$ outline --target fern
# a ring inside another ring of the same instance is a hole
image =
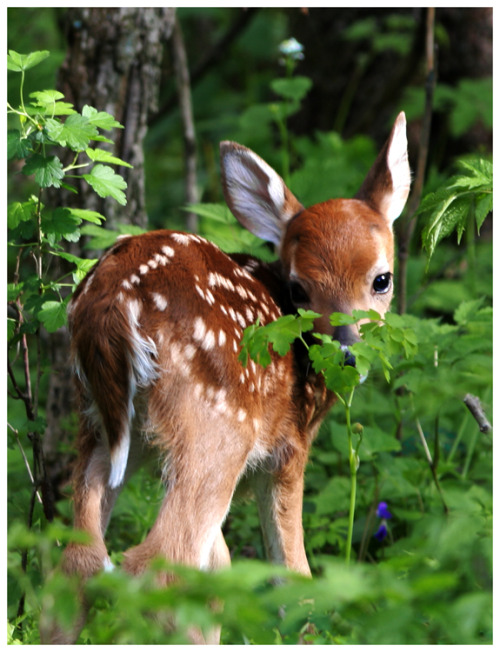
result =
[[[491,212],[493,204],[493,167],[491,162],[481,157],[475,157],[467,159],[461,159],[456,163],[461,173],[451,178],[448,184],[435,192],[429,194],[423,199],[418,212],[426,216],[426,223],[422,233],[423,245],[427,252],[428,264],[439,241],[456,231],[459,243],[470,219],[474,220],[478,233],[487,215]]]

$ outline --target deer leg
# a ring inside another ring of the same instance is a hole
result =
[[[218,458],[211,465],[209,460],[197,461],[196,466],[188,467],[178,475],[174,469],[175,479],[167,483],[166,495],[156,521],[144,542],[125,553],[124,568],[132,574],[140,574],[146,569],[152,559],[157,556],[162,556],[170,561],[204,569],[215,568],[230,564],[229,554],[220,529],[227,513],[238,478],[244,467],[245,457],[236,463],[234,459],[222,459]]]
[[[231,562],[230,554],[221,529],[219,532],[215,540],[210,553],[209,568],[214,570],[225,567],[230,566]]]
[[[74,644],[85,622],[88,608],[83,597],[83,581],[100,570],[112,567],[103,538],[110,512],[118,491],[108,489],[109,457],[105,445],[99,441],[97,431],[83,421],[79,434],[79,453],[74,472],[74,528],[84,532],[91,538],[88,543],[70,542],[63,552],[62,569],[65,574],[78,576],[81,580],[76,598],[79,603],[79,613],[72,626],[68,629],[60,627],[55,618],[47,613],[42,613],[40,628],[42,643],[61,644]]]
[[[305,460],[296,455],[277,472],[271,473],[262,472],[255,475],[253,481],[267,556],[272,561],[283,565],[302,574],[311,575],[305,552],[302,521],[303,479]]]
[[[71,644],[75,642],[85,622],[88,610],[88,606],[83,595],[83,581],[100,571],[108,571],[113,568],[104,540],[105,533],[113,507],[123,485],[112,489],[109,485],[110,466],[109,453],[97,430],[85,420],[82,420],[79,436],[79,453],[74,472],[74,528],[89,535],[90,541],[85,543],[70,542],[63,552],[62,569],[65,574],[78,576],[81,580],[77,598],[80,604],[79,614],[71,628],[67,631],[53,622],[47,625],[42,616],[41,627],[42,642],[49,642],[53,644]],[[136,469],[141,456],[139,451],[135,451],[130,457],[132,462],[127,469],[127,478]]]
[[[237,482],[245,466],[248,451],[233,433],[229,438],[221,425],[215,421],[208,432],[191,437],[191,433],[184,433],[176,439],[178,445],[171,448],[168,478],[166,482],[166,494],[158,516],[144,542],[126,552],[123,566],[126,571],[134,575],[142,573],[154,558],[160,556],[171,562],[209,570],[219,568],[230,564],[230,556],[221,531],[221,526],[228,511]],[[189,633],[192,643],[215,643],[219,641],[220,628],[216,627],[204,636],[194,626]],[[164,574],[157,579],[161,583],[167,583],[174,578],[168,574]],[[213,609],[221,609],[221,604],[214,604]]]

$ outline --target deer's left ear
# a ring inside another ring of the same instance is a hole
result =
[[[234,142],[224,141],[220,143],[222,187],[226,201],[232,213],[243,226],[255,235],[279,246],[286,224],[294,215],[303,210],[302,204],[295,198],[282,179],[270,166],[252,151]]]
[[[357,199],[363,200],[379,213],[391,224],[401,213],[407,200],[410,188],[411,178],[408,160],[405,113],[401,112],[398,116],[388,139],[371,168],[360,189],[356,195]]]

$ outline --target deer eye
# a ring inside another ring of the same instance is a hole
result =
[[[291,300],[294,305],[301,304],[305,304],[310,302],[309,296],[302,286],[298,281],[292,280],[289,284],[289,288]]]
[[[373,289],[375,293],[379,294],[383,294],[387,293],[390,289],[392,284],[392,275],[389,271],[388,273],[382,274],[378,276],[374,279],[373,285]]]

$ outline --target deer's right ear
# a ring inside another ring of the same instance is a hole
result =
[[[232,213],[244,227],[255,235],[276,245],[280,244],[284,227],[290,218],[303,210],[303,206],[287,188],[282,178],[264,161],[252,151],[234,142],[225,141],[220,143],[222,187],[226,201]]]

